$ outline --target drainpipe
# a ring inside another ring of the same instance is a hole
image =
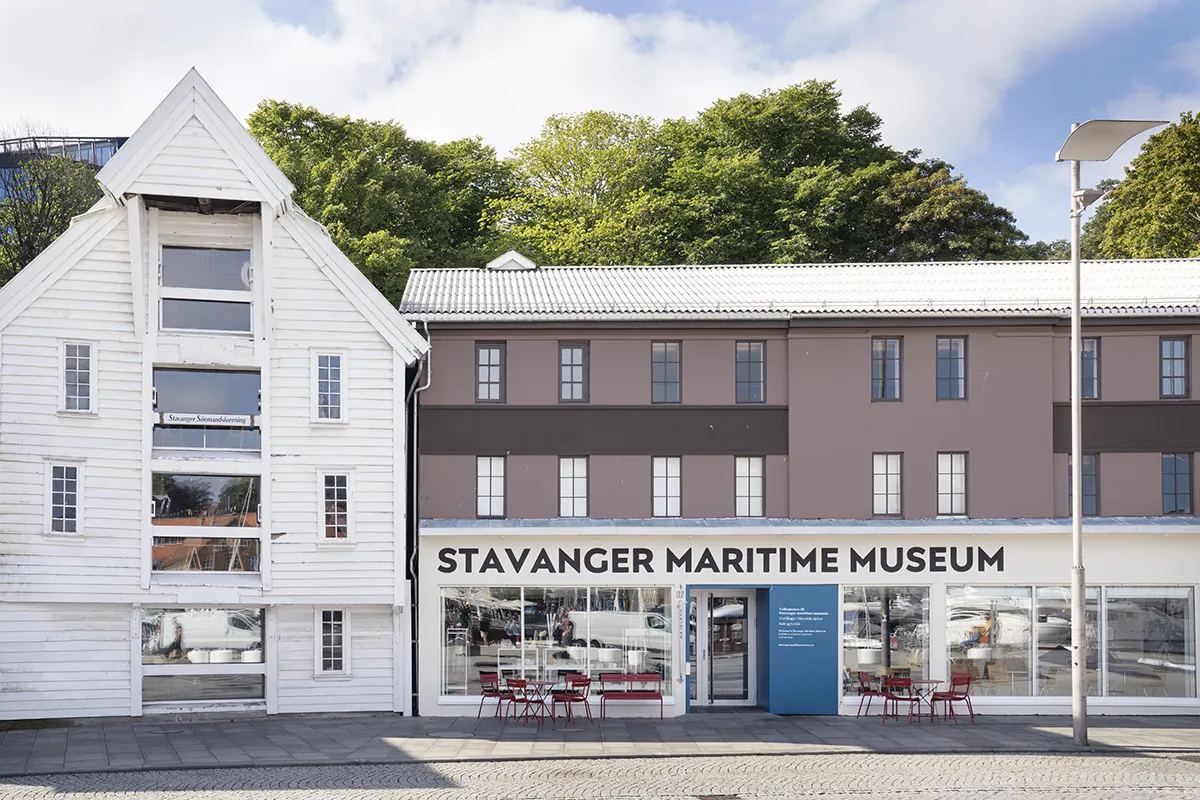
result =
[[[415,396],[429,388],[431,381],[431,364],[432,348],[430,348],[417,365],[416,373],[406,395],[406,408],[409,424],[409,444],[406,455],[408,461],[407,476],[407,536],[409,548],[408,577],[411,589],[410,604],[410,615],[412,650],[410,662],[412,666],[412,707],[414,716],[419,715],[419,675],[420,665],[418,644],[419,638],[419,617],[417,561],[419,544],[419,462],[417,449],[419,416]],[[425,340],[429,342],[428,326],[424,319],[420,323]],[[421,385],[422,374],[426,380]]]

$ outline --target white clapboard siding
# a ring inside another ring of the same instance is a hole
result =
[[[278,708],[281,713],[388,711],[393,709],[393,625],[391,608],[378,606],[342,606],[349,616],[350,634],[350,677],[316,677],[315,670],[316,624],[313,606],[285,606],[275,608],[278,630]]]
[[[230,157],[200,120],[193,115],[163,149],[150,162],[133,182],[127,191],[155,195],[221,197],[260,199],[260,194],[234,160]]]
[[[403,392],[403,375],[393,376],[393,348],[285,231],[276,226],[273,289],[274,344],[271,355],[271,531],[285,534],[272,542],[272,590],[265,595],[273,602],[310,602],[315,598],[349,598],[362,603],[392,603],[396,541],[404,542],[395,520],[394,403],[397,392]],[[312,423],[312,355],[314,348],[343,352],[348,424],[326,425]],[[321,543],[320,514],[323,507],[318,470],[352,467],[354,530],[352,545]]]
[[[133,334],[133,309],[127,228],[123,220],[96,246],[40,294],[3,331],[0,341],[0,482],[0,600],[66,602],[104,599],[137,591],[139,584],[141,533],[141,423],[142,385],[141,344]],[[78,460],[83,469],[81,536],[45,535],[46,473],[53,459]],[[82,417],[59,414],[60,341],[73,338],[93,343],[95,416]]]
[[[90,716],[128,715],[130,704],[130,607],[119,605],[31,604],[5,603],[0,614],[0,719],[18,719]]]

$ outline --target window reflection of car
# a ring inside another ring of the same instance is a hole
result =
[[[185,650],[196,649],[228,649],[237,650],[260,649],[262,645],[262,628],[260,618],[238,610],[206,609],[190,609],[178,612],[167,612],[160,617],[157,626],[157,648],[162,649],[170,646],[174,640],[177,624],[183,633],[181,645]]]

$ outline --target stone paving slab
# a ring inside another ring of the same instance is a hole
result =
[[[873,753],[1200,753],[1200,716],[1092,717],[1089,722],[1090,747],[1078,748],[1072,742],[1071,719],[1059,716],[977,716],[977,722],[882,722],[879,717],[784,717],[749,711],[735,714],[702,714],[669,721],[634,719],[525,725],[488,718],[417,718],[388,715],[309,715],[253,719],[172,721],[152,719],[87,722],[75,727],[0,732],[0,777],[46,774],[235,766],[275,767],[301,764],[318,765],[566,759],[585,757],[624,758],[662,755],[675,757]]]

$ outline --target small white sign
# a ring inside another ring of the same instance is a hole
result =
[[[160,415],[162,424],[167,425],[190,426],[250,427],[254,426],[254,417],[250,415],[212,414],[191,414],[167,412]]]

